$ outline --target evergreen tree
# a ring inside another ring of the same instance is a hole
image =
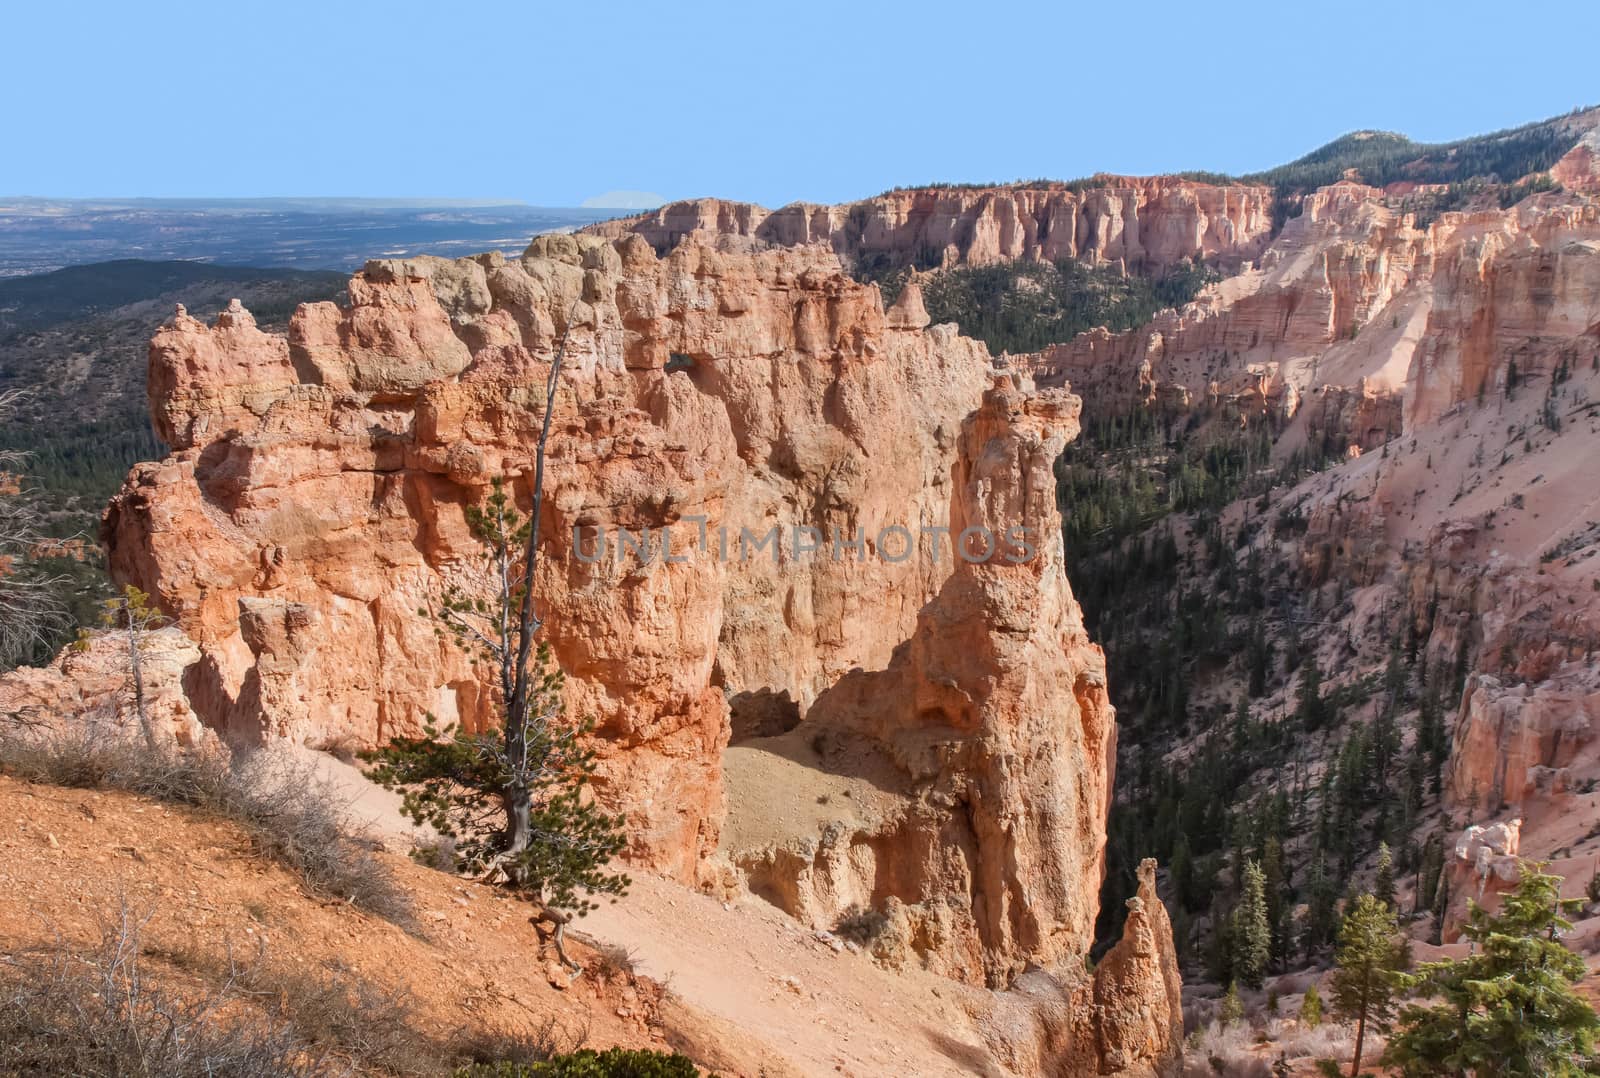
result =
[[[1271,957],[1276,960],[1286,959],[1292,946],[1292,934],[1289,921],[1290,905],[1285,899],[1289,891],[1281,841],[1275,833],[1267,837],[1264,844],[1261,865],[1264,881],[1267,915],[1271,933]]]
[[[1244,1013],[1243,1005],[1239,995],[1237,982],[1230,981],[1227,991],[1223,999],[1219,1012],[1219,1021],[1224,1026],[1232,1025],[1242,1020]]]
[[[1318,986],[1313,982],[1307,989],[1303,998],[1299,1014],[1300,1021],[1306,1028],[1313,1029],[1319,1027],[1323,1018],[1323,1012],[1322,1003]]]
[[[1595,1054],[1600,1018],[1574,987],[1586,975],[1585,961],[1562,944],[1558,938],[1572,927],[1564,915],[1582,905],[1581,900],[1560,898],[1560,877],[1545,873],[1543,863],[1524,862],[1516,889],[1504,896],[1501,913],[1492,916],[1474,904],[1462,933],[1473,943],[1473,953],[1466,958],[1428,964],[1409,982],[1419,994],[1439,1001],[1408,1006],[1401,1017],[1401,1028],[1391,1040],[1383,1060],[1409,1076],[1474,1074],[1482,1078],[1563,1078],[1600,1073],[1600,1061]]]
[[[1363,894],[1354,901],[1346,914],[1340,931],[1335,970],[1332,976],[1332,1004],[1335,1015],[1356,1024],[1356,1038],[1351,1073],[1352,1078],[1359,1075],[1366,1033],[1369,1027],[1386,1030],[1394,1018],[1397,995],[1403,986],[1403,975],[1399,972],[1405,956],[1397,941],[1398,929],[1393,908],[1372,895]]]
[[[1194,901],[1194,866],[1187,835],[1180,831],[1173,843],[1169,859],[1169,876],[1175,900],[1180,908],[1189,909]]]
[[[1325,859],[1319,852],[1313,862],[1307,885],[1307,911],[1301,939],[1303,949],[1308,960],[1314,957],[1333,937],[1336,932],[1338,887],[1328,872]]]
[[[1431,683],[1421,700],[1415,749],[1418,754],[1426,756],[1430,792],[1435,796],[1440,795],[1442,784],[1442,767],[1448,752],[1448,742],[1444,727],[1441,708],[1436,688]]]
[[[1250,759],[1255,739],[1255,727],[1253,723],[1247,698],[1242,696],[1237,700],[1229,735],[1230,751],[1238,761],[1246,761]]]
[[[1234,910],[1229,923],[1231,970],[1236,979],[1251,988],[1261,988],[1271,953],[1271,930],[1265,895],[1265,878],[1259,863],[1247,860],[1243,868],[1243,879],[1240,902]]]
[[[570,966],[562,945],[566,924],[594,906],[587,894],[624,894],[630,880],[606,867],[626,845],[623,817],[605,814],[587,793],[596,758],[586,742],[594,723],[567,721],[562,710],[562,672],[554,668],[535,599],[546,454],[567,343],[564,332],[547,371],[544,406],[531,469],[529,518],[522,521],[503,482],[497,479],[485,504],[465,512],[470,531],[483,547],[481,591],[449,590],[433,614],[439,636],[450,635],[496,674],[499,728],[475,734],[460,729],[444,738],[428,716],[422,738],[400,738],[366,755],[374,780],[404,793],[403,809],[455,841],[464,866],[540,904],[539,922],[553,923],[556,952]]]
[[[1394,868],[1391,850],[1387,843],[1380,843],[1374,889],[1374,896],[1391,910],[1397,910],[1395,894]]]
[[[467,512],[469,526],[484,548],[492,601],[450,592],[437,615],[441,630],[501,670],[501,727],[476,734],[457,729],[444,737],[428,718],[422,737],[401,737],[365,755],[374,781],[404,793],[403,809],[415,822],[428,824],[455,842],[461,867],[538,901],[555,926],[558,952],[566,923],[595,905],[578,892],[623,894],[630,880],[606,867],[625,846],[624,818],[603,813],[586,792],[596,759],[587,742],[593,723],[568,721],[562,712],[562,673],[554,668],[548,643],[540,642],[522,674],[518,672],[518,651],[531,643],[539,622],[522,620],[517,612],[531,609],[524,599],[532,578],[517,561],[532,544],[534,521],[520,519],[502,482],[496,481],[484,506]]]
[[[1273,654],[1272,646],[1268,639],[1262,618],[1258,615],[1251,620],[1246,653],[1248,676],[1247,692],[1251,698],[1258,698],[1265,693],[1271,669]]]
[[[1301,669],[1301,679],[1298,691],[1296,718],[1302,729],[1308,732],[1315,732],[1323,726],[1327,716],[1326,706],[1321,694],[1321,673],[1314,649],[1308,655]]]

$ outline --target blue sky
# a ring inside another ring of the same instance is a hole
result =
[[[677,3],[302,3],[10,2],[0,9],[0,193],[54,196],[212,196],[339,195],[509,198],[562,206],[611,189],[644,189],[672,198],[713,194],[768,203],[847,200],[899,184],[1209,169],[1239,173],[1284,162],[1352,128],[1382,127],[1432,141],[1485,132],[1599,102],[1600,5],[1592,1],[1529,4],[1400,2],[1371,6],[1242,2],[1124,3]]]

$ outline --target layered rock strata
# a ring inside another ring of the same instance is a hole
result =
[[[1215,185],[1171,177],[1104,177],[1082,184],[1039,183],[984,187],[912,188],[838,206],[795,203],[776,210],[711,198],[676,202],[646,213],[586,227],[585,232],[614,239],[627,234],[641,235],[661,254],[684,242],[733,235],[785,246],[822,243],[831,246],[846,264],[867,271],[899,267],[942,268],[1016,260],[1110,262],[1135,271],[1158,272],[1186,260],[1202,260],[1234,269],[1260,255],[1270,237],[1273,191],[1265,185]]]

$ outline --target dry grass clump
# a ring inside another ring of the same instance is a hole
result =
[[[528,1033],[468,1028],[442,1037],[427,1033],[408,991],[372,985],[347,968],[330,966],[313,973],[272,964],[262,948],[243,962],[230,952],[221,959],[188,949],[168,951],[146,945],[142,934],[152,915],[135,913],[124,901],[103,923],[99,946],[85,953],[62,948],[0,958],[0,1074],[170,1078],[242,1078],[374,1074],[433,1078],[479,1062],[537,1063],[581,1045],[586,1030],[573,1035],[551,1020]]]
[[[64,953],[11,956],[0,962],[0,1073],[25,1075],[154,1076],[177,1078],[248,1078],[332,1073],[318,1053],[289,1027],[242,1006],[232,984],[208,992],[180,993],[155,985],[148,976],[138,936],[145,920],[133,916],[125,909],[105,929],[99,950],[87,956]]]
[[[334,898],[404,926],[412,924],[412,902],[372,843],[353,827],[338,792],[304,765],[262,750],[247,756],[229,754],[218,748],[183,748],[173,745],[149,746],[120,727],[84,722],[55,731],[0,725],[0,770],[30,782],[80,788],[116,789],[218,815],[243,827],[257,854],[295,871],[313,893]]]
[[[1353,1051],[1355,1032],[1346,1024],[1327,1020],[1315,1027],[1308,1027],[1299,1022],[1268,1023],[1267,1033],[1275,1048],[1291,1061],[1307,1059],[1342,1059],[1348,1061]],[[1372,1055],[1381,1050],[1384,1042],[1381,1034],[1369,1029],[1367,1036],[1367,1049]]]
[[[637,962],[636,951],[620,944],[600,941],[587,941],[594,952],[593,970],[603,979],[609,982],[618,981],[626,981],[634,975]]]
[[[1353,1047],[1353,1032],[1349,1027],[1333,1022],[1325,1022],[1314,1028],[1292,1020],[1270,1019],[1257,1029],[1248,1022],[1222,1023],[1214,1020],[1194,1030],[1186,1039],[1183,1078],[1274,1078],[1274,1063],[1281,1061],[1286,1065],[1312,1060],[1349,1060]],[[1381,1051],[1381,1043],[1369,1031],[1369,1044]]]
[[[1192,1033],[1185,1044],[1183,1078],[1273,1078],[1270,1060],[1254,1049],[1259,1040],[1250,1026],[1243,1022],[1227,1024],[1213,1022]]]

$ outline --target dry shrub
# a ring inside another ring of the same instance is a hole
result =
[[[1272,1078],[1270,1058],[1253,1049],[1259,1040],[1247,1022],[1239,1022],[1226,1025],[1214,1022],[1195,1031],[1187,1040],[1185,1047],[1183,1078]]]
[[[450,874],[456,874],[460,867],[460,857],[455,839],[450,836],[439,836],[435,839],[415,841],[409,853],[412,860],[425,867]]]
[[[451,1057],[461,1061],[463,1068],[474,1065],[528,1065],[540,1063],[580,1049],[588,1039],[589,1031],[587,1025],[569,1027],[551,1015],[528,1030],[520,1031],[476,1029],[461,1031],[447,1043]]]
[[[148,917],[133,916],[124,904],[118,916],[105,926],[99,950],[88,956],[63,953],[12,956],[0,963],[0,1073],[28,1075],[159,1076],[174,1078],[246,1078],[333,1073],[324,1060],[290,1028],[239,1005],[231,984],[205,993],[175,993],[153,984],[146,973],[138,935]]]
[[[1350,1027],[1336,1022],[1325,1021],[1315,1028],[1309,1028],[1294,1022],[1276,1040],[1276,1046],[1289,1060],[1330,1058],[1348,1060],[1353,1052],[1354,1032]],[[1376,1058],[1384,1044],[1382,1036],[1369,1028],[1364,1053],[1370,1058]]]
[[[636,956],[635,951],[620,944],[594,941],[590,944],[595,954],[593,969],[605,981],[625,981],[634,975],[636,964]]]
[[[882,935],[888,925],[887,913],[858,905],[850,907],[839,919],[834,926],[834,935],[864,947],[869,946]]]
[[[408,990],[375,985],[337,963],[313,972],[272,964],[262,945],[244,959],[230,951],[221,958],[188,947],[171,951],[145,945],[142,933],[152,914],[133,912],[124,900],[103,924],[100,946],[85,954],[62,948],[0,959],[0,1074],[236,1078],[264,1076],[380,1074],[434,1078],[481,1061],[536,1063],[581,1046],[587,1031],[570,1032],[551,1019],[527,1032],[467,1028],[442,1037],[426,1033]]]
[[[296,872],[313,893],[337,899],[409,928],[412,922],[411,901],[371,842],[354,828],[337,791],[305,765],[262,750],[249,755],[231,755],[217,748],[150,747],[120,727],[82,721],[56,731],[0,726],[0,769],[28,781],[71,787],[119,789],[164,802],[190,807],[226,818],[244,828],[256,853]]]
[[[1349,1027],[1328,1021],[1313,1029],[1293,1020],[1269,1019],[1258,1032],[1245,1022],[1228,1025],[1213,1022],[1197,1029],[1187,1038],[1183,1077],[1193,1078],[1272,1078],[1272,1062],[1280,1057],[1291,1063],[1325,1059],[1348,1060],[1353,1049],[1353,1032]],[[1369,1031],[1368,1042],[1371,1059],[1381,1050],[1382,1040]]]

